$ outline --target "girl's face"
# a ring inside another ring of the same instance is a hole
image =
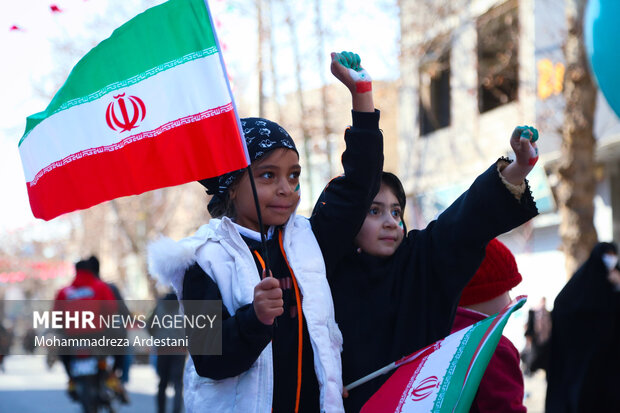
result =
[[[299,201],[299,176],[301,171],[298,156],[293,150],[278,147],[263,158],[252,163],[251,167],[256,187],[264,227],[283,225],[295,210]],[[260,231],[250,181],[248,175],[245,171],[241,178],[230,190],[230,198],[234,205],[236,213],[235,222],[240,225],[258,232]]]
[[[392,255],[403,240],[404,234],[402,223],[401,208],[396,197],[391,190],[389,186],[382,184],[379,192],[374,199],[363,224],[355,239],[356,245],[365,252],[371,255],[381,257],[388,257]]]

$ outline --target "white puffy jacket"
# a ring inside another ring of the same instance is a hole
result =
[[[178,297],[182,297],[183,278],[185,271],[196,261],[218,286],[225,306],[232,316],[238,308],[253,301],[253,291],[260,278],[251,252],[230,219],[212,219],[192,236],[176,242],[168,238],[162,238],[149,245],[149,272],[163,283],[172,285]],[[322,413],[344,412],[342,401],[341,357],[342,336],[335,322],[331,292],[326,278],[325,267],[320,249],[307,218],[292,215],[284,229],[283,242],[284,250],[303,296],[302,306],[314,354],[314,364],[320,390],[320,404]],[[270,412],[273,392],[273,356],[270,342],[249,370],[237,376],[220,380],[215,380],[198,376],[190,357],[186,365],[184,377],[184,392],[185,406],[188,412],[209,411],[223,413]]]

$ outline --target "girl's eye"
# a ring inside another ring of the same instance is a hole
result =
[[[392,216],[398,218],[401,216],[401,211],[397,209],[396,209],[392,211]]]
[[[368,213],[370,215],[379,215],[380,213],[379,208],[375,207],[371,207]]]
[[[293,172],[289,175],[289,179],[299,179],[300,175],[300,171],[295,171],[297,172]]]
[[[263,172],[259,177],[261,178],[270,179],[274,177],[275,176],[274,173],[270,172]]]

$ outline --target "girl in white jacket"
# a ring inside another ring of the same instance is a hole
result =
[[[365,213],[377,190],[383,161],[382,137],[378,125],[379,113],[374,108],[370,78],[361,67],[358,55],[345,52],[332,55],[331,71],[351,92],[353,104],[353,124],[345,133],[347,148],[343,155],[344,179],[338,180],[337,196],[330,197],[331,191],[328,185],[325,208],[308,220],[295,215],[300,195],[299,177],[301,170],[298,153],[293,141],[285,130],[274,122],[259,118],[241,119],[250,158],[263,224],[260,229],[247,170],[237,171],[201,182],[212,196],[208,210],[214,218],[193,236],[177,242],[164,238],[150,246],[149,255],[151,273],[172,284],[178,296],[185,300],[222,300],[222,355],[206,355],[199,347],[205,340],[205,330],[189,329],[190,357],[185,370],[185,402],[187,411],[240,412],[343,412],[340,350],[343,340],[335,322],[331,295],[325,275],[326,267],[334,266],[351,244],[365,217]],[[268,239],[265,251],[260,245],[261,229]],[[272,274],[265,274],[265,261],[268,257]]]

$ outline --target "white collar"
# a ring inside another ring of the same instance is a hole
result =
[[[261,235],[259,232],[249,229],[231,221],[232,223],[241,235],[251,239],[255,241],[261,241]],[[266,235],[266,239],[268,240],[272,238],[275,228],[271,226],[268,231]]]

